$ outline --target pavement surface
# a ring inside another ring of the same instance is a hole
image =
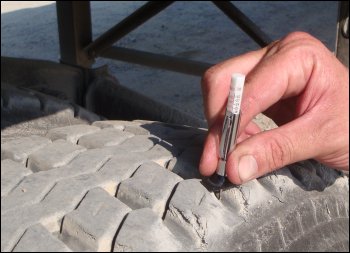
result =
[[[181,57],[215,64],[229,58],[260,47],[210,2],[203,1],[189,2],[180,1],[174,3],[159,14],[126,36],[116,43],[119,46]],[[59,62],[59,49],[55,3],[51,1],[40,2],[36,1],[1,1],[1,56],[7,56],[49,60]],[[267,34],[274,40],[282,37],[292,31],[306,31],[324,42],[330,50],[334,51],[336,29],[337,9],[337,1],[262,1],[256,2],[234,1],[233,3],[247,15]],[[199,118],[204,119],[202,98],[200,84],[200,77],[177,73],[123,62],[104,59],[98,59],[93,67],[108,64],[112,73],[117,77],[122,84],[161,102],[178,108]],[[142,5],[145,1],[125,1],[109,2],[101,1],[97,2],[91,1],[93,36],[95,38]]]

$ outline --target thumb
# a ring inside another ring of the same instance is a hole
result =
[[[259,133],[243,141],[237,145],[233,152],[230,152],[226,166],[226,171],[228,179],[235,184],[241,184],[292,163],[302,160],[317,156],[318,148],[321,144],[316,143],[319,138],[314,138],[317,131],[313,117],[305,117],[305,115],[289,123],[277,128],[267,131]]]

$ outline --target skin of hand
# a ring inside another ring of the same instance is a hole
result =
[[[202,90],[204,101],[205,115],[207,119],[209,129],[199,166],[200,173],[205,176],[210,176],[215,172],[219,157],[219,143],[230,84],[231,74],[235,72],[246,74],[246,79],[241,108],[241,120],[236,148],[229,154],[226,166],[227,177],[233,184],[241,184],[292,163],[312,158],[332,168],[344,170],[349,170],[349,70],[318,40],[307,33],[299,32],[293,32],[280,40],[273,43],[264,48],[235,57],[214,66],[207,70],[202,79]],[[261,112],[274,120],[279,127],[268,131],[263,131],[251,120]]]

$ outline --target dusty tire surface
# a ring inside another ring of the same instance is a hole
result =
[[[73,124],[48,128],[38,134],[2,135],[1,156],[1,251],[243,251],[349,251],[349,181],[347,176],[311,160],[297,163],[243,185],[226,188],[219,199],[204,187],[197,168],[207,130],[148,121],[106,121],[96,120],[91,123]],[[8,109],[8,101],[3,107]]]
[[[1,143],[13,139],[26,136],[35,135],[45,136],[49,129],[62,126],[78,124],[88,124],[94,121],[101,120],[103,118],[77,105],[53,96],[54,95],[60,96],[57,94],[52,94],[52,96],[28,89],[15,87],[1,83]]]

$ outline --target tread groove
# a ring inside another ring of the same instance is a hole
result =
[[[108,215],[104,215],[104,203],[117,200],[125,204],[117,196],[122,193],[128,196],[135,196],[135,203],[142,203],[133,210],[124,211],[118,218],[112,217],[115,226],[108,230],[104,225],[100,225],[103,233],[109,232],[108,242],[112,251],[118,247],[117,241],[124,236],[132,236],[133,226],[127,226],[137,216],[135,212],[143,208],[149,203],[161,203],[153,209],[147,205],[150,216],[154,216],[160,223],[150,223],[155,232],[169,230],[171,235],[166,240],[178,242],[184,248],[192,246],[197,250],[215,250],[214,243],[220,244],[222,251],[237,249],[245,251],[251,248],[260,251],[279,246],[285,249],[311,236],[315,237],[318,226],[326,226],[340,220],[348,221],[348,212],[348,192],[339,195],[346,180],[337,180],[336,173],[323,166],[321,171],[317,171],[318,165],[312,161],[289,166],[241,186],[223,191],[222,197],[227,194],[224,200],[219,201],[200,184],[200,180],[191,178],[184,180],[176,176],[178,181],[172,181],[179,170],[172,171],[170,167],[176,166],[183,154],[187,159],[197,158],[194,152],[198,149],[198,134],[185,133],[185,130],[155,122],[130,122],[117,120],[100,122],[92,125],[113,126],[124,127],[123,131],[134,135],[129,137],[114,146],[90,148],[80,153],[67,163],[46,171],[30,174],[33,180],[28,180],[29,189],[38,185],[32,192],[41,192],[37,203],[23,201],[23,205],[17,210],[4,208],[6,217],[12,217],[13,221],[8,226],[9,245],[3,246],[14,249],[29,228],[41,222],[44,216],[47,231],[59,233],[58,238],[65,231],[64,221],[69,221],[68,214],[79,208],[83,209],[83,202],[90,190],[97,187],[105,189],[110,196],[106,200],[96,196],[89,199],[91,207],[97,207],[100,203],[100,208],[92,212],[91,218],[83,221],[87,224],[102,224]],[[33,95],[40,103],[40,111],[54,109],[66,104],[70,106],[64,126],[74,124],[71,107],[75,116],[83,114],[77,106],[58,100],[48,106],[49,100],[33,91],[24,104],[30,102]],[[163,165],[161,171],[167,170],[163,179],[152,170],[152,175],[142,166],[150,162]],[[76,131],[62,131],[63,136],[80,136],[88,127],[77,126]],[[29,176],[25,176],[8,191],[9,196]],[[131,179],[139,192],[134,193],[125,180]],[[6,93],[2,95],[4,109],[10,98],[3,98],[10,95]],[[145,124],[150,134],[144,135],[141,124]],[[69,238],[73,238],[72,228],[67,228]],[[145,178],[149,175],[153,176],[147,186]],[[47,160],[44,147],[39,153]],[[16,101],[10,100],[10,107],[16,107]],[[143,140],[155,137],[152,144]],[[154,243],[165,243],[159,238],[155,238]],[[24,198],[31,199],[29,190]],[[159,230],[154,224],[160,224],[163,230]],[[27,169],[30,162],[28,157],[25,163]],[[100,128],[93,133],[107,131]],[[102,137],[96,136],[96,142],[101,141]],[[91,225],[91,234],[97,233]],[[80,137],[74,145],[79,147]],[[86,218],[81,211],[79,218]],[[186,169],[192,166],[182,163]],[[142,197],[146,202],[137,202]],[[126,188],[120,188],[124,181]],[[63,180],[72,179],[65,184]],[[335,193],[339,194],[333,202]],[[125,149],[117,147],[123,144]],[[27,216],[29,220],[20,220]],[[126,142],[135,136],[136,139]],[[157,190],[163,194],[157,195]],[[111,214],[116,209],[112,207]],[[186,130],[194,131],[191,127]],[[169,179],[169,184],[164,183]],[[64,206],[59,205],[64,202]]]
[[[167,212],[168,211],[170,202],[172,198],[175,193],[176,190],[178,186],[181,181],[177,183],[176,183],[171,192],[166,202],[166,203],[162,217],[162,220],[164,220]]]
[[[114,236],[112,241],[111,250],[110,252],[113,252],[114,250],[115,245],[117,238],[118,235],[123,225],[129,214],[128,212],[123,218]]]
[[[48,192],[44,195],[40,201],[37,202],[39,203],[45,200],[45,198],[51,193],[49,192],[53,192],[51,191],[56,187],[57,183],[58,182],[55,182]]]
[[[25,234],[27,230],[26,228],[20,237],[19,237],[17,241],[13,246],[11,249],[11,250],[8,251],[12,252],[13,252],[13,251],[19,243]]]

